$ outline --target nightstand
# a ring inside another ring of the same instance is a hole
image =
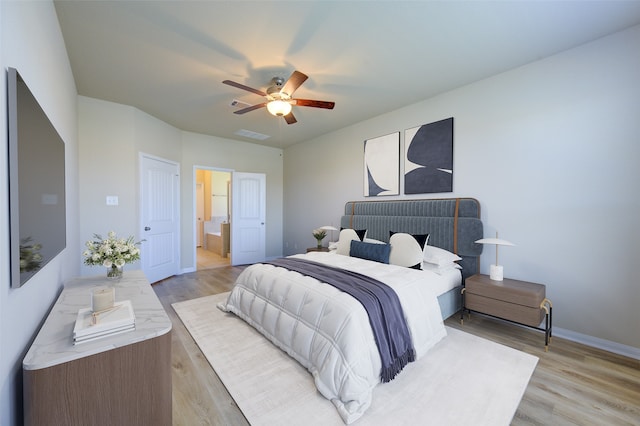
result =
[[[309,252],[329,252],[329,248],[327,247],[314,247],[310,248],[307,248],[306,250],[307,254]]]
[[[503,282],[491,280],[487,275],[476,274],[466,279],[462,294],[462,301],[463,307],[461,315],[461,323],[463,323],[464,311],[475,312],[527,326],[545,332],[545,350],[547,350],[552,336],[552,304],[546,297],[546,287],[542,284],[504,278]],[[544,328],[539,326],[544,320]]]

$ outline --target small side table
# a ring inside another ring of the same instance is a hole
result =
[[[314,247],[310,248],[307,248],[306,250],[307,254],[309,252],[329,252],[329,248],[327,247]]]
[[[475,312],[527,326],[545,332],[545,351],[547,351],[552,335],[552,306],[551,301],[545,297],[546,285],[504,278],[504,281],[493,281],[486,275],[476,274],[466,279],[462,292],[462,302],[461,325],[463,321],[464,311]],[[539,326],[544,319],[544,328]]]

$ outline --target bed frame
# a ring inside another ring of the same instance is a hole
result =
[[[479,257],[482,252],[482,245],[474,242],[483,237],[483,226],[480,217],[480,203],[472,198],[453,198],[448,199],[399,200],[387,201],[350,201],[345,204],[345,211],[341,219],[341,228],[367,229],[367,237],[387,242],[389,241],[389,231],[416,234],[430,234],[428,244],[445,249],[459,255],[462,259],[459,263],[462,267],[463,283],[466,278],[479,272]],[[459,311],[461,307],[461,285],[438,297],[444,320]]]

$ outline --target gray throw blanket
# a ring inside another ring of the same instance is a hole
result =
[[[400,301],[394,290],[382,282],[365,275],[307,260],[292,258],[282,258],[271,261],[262,262],[301,273],[327,283],[352,296],[362,304],[367,312],[382,362],[381,377],[381,382],[389,382],[410,362],[415,361],[415,353]]]

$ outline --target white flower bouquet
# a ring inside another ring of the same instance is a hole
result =
[[[86,249],[83,253],[84,259],[84,263],[91,266],[100,265],[106,267],[110,272],[106,275],[110,276],[121,275],[121,272],[116,272],[128,263],[132,263],[140,259],[140,250],[137,246],[142,242],[134,242],[134,237],[122,238],[117,238],[115,231],[110,231],[107,238],[103,239],[99,234],[94,234],[94,238],[85,243]]]
[[[320,248],[322,247],[322,241],[326,236],[326,230],[322,229],[314,229],[312,233],[312,234],[317,241],[317,247]]]

